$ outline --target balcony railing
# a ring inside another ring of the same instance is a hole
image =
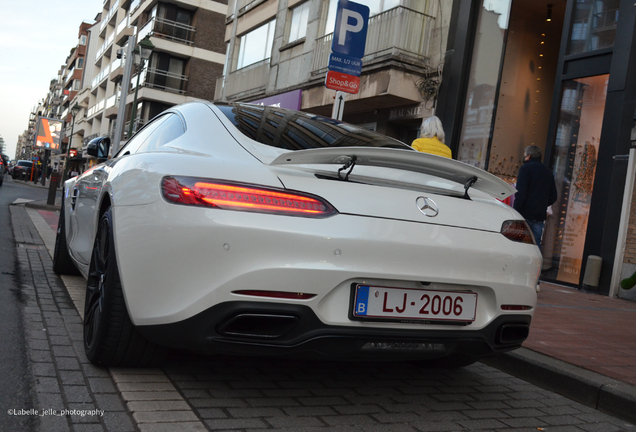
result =
[[[100,47],[97,51],[96,56],[96,62],[99,60],[102,55],[112,44],[114,40],[115,35],[114,31],[105,41]]]
[[[87,116],[90,117],[98,113],[104,109],[105,105],[105,101],[103,98],[101,101],[96,104],[88,110]]]
[[[429,48],[434,17],[402,6],[398,6],[369,18],[367,38],[363,63],[377,57],[387,54],[404,54],[424,62],[429,57]],[[327,70],[333,37],[333,32],[316,40],[312,69],[313,72],[323,72]]]
[[[162,18],[155,17],[148,22],[138,33],[138,40],[142,40],[147,35],[155,36],[192,46],[194,43],[194,36],[196,31],[195,27]]]
[[[180,94],[186,94],[186,85],[188,80],[187,76],[157,69],[149,68],[144,70],[140,78],[140,84],[148,88],[152,88],[162,90],[168,92]],[[134,90],[135,83],[133,79],[132,87]]]
[[[114,94],[107,99],[105,105],[105,109],[107,109],[116,105],[117,101],[118,101],[117,94]]]
[[[224,94],[224,98],[240,93],[244,93],[248,94],[255,93],[262,89],[266,86],[269,73],[270,59],[268,58],[264,60],[245,67],[229,74],[225,83]],[[219,90],[223,89],[224,77],[220,77],[216,82],[215,99],[219,99],[221,95]]]
[[[117,11],[119,7],[119,0],[117,0],[111,7],[106,17],[102,21],[100,27],[100,33],[102,32],[110,20],[114,15]]]
[[[128,26],[130,16],[128,15],[125,16],[125,17],[118,25],[115,33],[118,34],[125,28]]]
[[[93,89],[108,77],[111,69],[111,65],[109,64],[93,79],[91,85],[91,89]]]

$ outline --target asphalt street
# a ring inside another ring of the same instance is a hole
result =
[[[46,199],[47,191],[41,188],[32,187],[19,183],[14,183],[7,174],[0,189],[0,349],[0,389],[0,406],[7,409],[33,406],[32,377],[27,363],[26,350],[24,342],[25,335],[22,319],[23,308],[25,301],[24,294],[19,284],[17,263],[15,259],[15,243],[10,221],[9,205],[19,198],[26,198],[34,200]],[[35,418],[26,416],[15,416],[1,415],[0,420],[0,430],[4,431],[33,430]]]

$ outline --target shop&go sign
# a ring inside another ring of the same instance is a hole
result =
[[[359,77],[337,72],[333,71],[328,71],[325,85],[329,88],[334,90],[341,91],[348,93],[354,94],[358,93],[360,81]]]

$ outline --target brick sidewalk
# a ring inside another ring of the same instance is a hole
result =
[[[46,410],[51,410],[48,415],[38,415],[41,430],[49,432],[64,431],[137,431],[131,415],[120,395],[109,370],[91,365],[83,354],[82,322],[75,306],[58,276],[53,273],[50,254],[30,218],[25,207],[20,205],[12,205],[10,209],[20,270],[18,275],[21,294],[24,300],[24,325],[27,342],[27,352],[35,381],[36,408],[41,414]],[[75,410],[64,416],[63,410]]]
[[[529,338],[522,344],[526,348],[621,381],[636,386],[636,302],[622,299],[613,299],[602,295],[585,293],[571,288],[546,283],[542,283],[542,289],[538,296],[538,306],[532,323]]]

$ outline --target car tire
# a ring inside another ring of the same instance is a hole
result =
[[[64,207],[64,203],[62,200],[62,204],[58,224],[54,248],[53,265],[53,271],[59,275],[79,275],[80,273],[72,261],[68,249],[66,241]]]
[[[112,218],[112,209],[109,208],[100,219],[94,244],[88,276],[84,311],[83,336],[86,355],[91,363],[105,367],[146,367],[158,363],[164,355],[165,350],[144,338],[133,324],[127,311],[115,253]]]

